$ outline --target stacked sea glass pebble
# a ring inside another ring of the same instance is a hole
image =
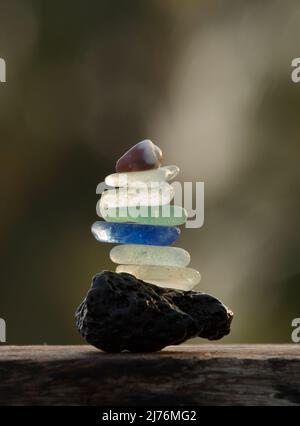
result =
[[[104,221],[95,222],[92,227],[92,233],[99,242],[120,244],[110,250],[110,259],[117,264],[116,272],[125,272],[133,275],[139,279],[163,287],[190,290],[200,282],[201,277],[199,272],[187,267],[190,262],[190,256],[188,252],[181,248],[170,246],[179,238],[180,230],[177,226],[185,223],[187,219],[187,213],[185,209],[179,206],[169,205],[174,196],[173,188],[168,182],[179,173],[179,168],[175,166],[161,166],[162,158],[162,151],[149,140],[144,140],[133,147],[118,160],[116,166],[116,172],[106,177],[105,182],[111,189],[104,191],[100,200],[100,211]]]

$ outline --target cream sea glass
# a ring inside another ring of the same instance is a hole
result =
[[[168,205],[158,206],[135,206],[131,207],[109,208],[102,207],[100,202],[100,214],[107,222],[131,222],[145,224],[167,226],[177,226],[185,223],[188,216],[187,210],[179,206]]]
[[[136,172],[121,173],[117,173],[109,175],[105,178],[105,182],[108,186],[117,187],[134,186],[138,186],[142,182],[154,182],[169,181],[179,174],[179,168],[174,165],[170,165],[151,170]]]
[[[186,250],[176,247],[141,245],[127,244],[129,245],[119,245],[112,248],[110,252],[110,259],[117,264],[134,265],[160,265],[167,266],[186,267],[190,262],[190,255]]]
[[[163,287],[179,289],[186,290],[190,290],[194,288],[201,280],[201,276],[199,272],[191,268],[186,268],[167,266],[127,265],[119,265],[116,269],[116,273],[125,272],[133,275],[137,278],[156,285]]]
[[[145,184],[141,187],[136,188],[128,187],[121,188],[104,191],[100,200],[100,211],[107,208],[128,207],[140,206],[144,205],[148,206],[165,205],[170,203],[174,196],[174,190],[167,182],[156,182],[149,184]]]

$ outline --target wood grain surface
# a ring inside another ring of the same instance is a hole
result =
[[[300,345],[238,345],[185,345],[169,347],[159,353],[135,354],[130,353],[108,354],[86,346],[0,346],[0,405],[83,405],[106,406],[151,406],[256,405],[300,405]]]

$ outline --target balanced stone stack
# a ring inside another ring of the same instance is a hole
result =
[[[177,226],[185,223],[187,219],[187,212],[183,207],[170,204],[174,197],[174,190],[168,182],[177,176],[180,169],[176,166],[161,166],[162,160],[162,151],[149,140],[144,140],[133,147],[118,160],[116,166],[116,173],[106,176],[105,183],[112,188],[105,191],[100,200],[100,211],[104,221],[98,221],[92,225],[92,233],[99,242],[120,244],[110,250],[110,259],[118,265],[116,269],[117,273],[126,272],[137,278],[161,287],[191,290],[200,282],[200,273],[194,269],[187,267],[190,262],[190,255],[186,250],[176,247],[169,247],[179,238],[180,230]]]
[[[178,175],[179,170],[177,166],[161,166],[162,158],[161,150],[150,141],[145,140],[132,147],[116,164],[116,173],[106,177],[105,181],[110,188],[104,191],[99,201],[100,214],[104,220],[93,224],[92,231],[97,240],[101,242],[118,244],[110,250],[111,260],[118,264],[116,271],[101,271],[93,277],[91,288],[75,313],[76,326],[84,339],[90,344],[102,350],[110,352],[144,352],[157,351],[168,345],[180,344],[190,338],[199,337],[215,340],[229,334],[233,313],[215,297],[192,290],[200,281],[200,275],[198,271],[187,267],[190,261],[190,254],[182,248],[170,247],[179,237],[180,231],[177,226],[185,223],[187,219],[187,212],[181,205],[170,205],[172,200],[178,203],[172,187],[168,182]]]

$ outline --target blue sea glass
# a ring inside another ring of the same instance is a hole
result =
[[[97,221],[92,226],[92,232],[95,238],[100,242],[124,244],[135,244],[158,245],[164,246],[173,244],[179,237],[180,233],[180,229],[176,227],[146,225],[138,224],[118,223],[101,221]]]

